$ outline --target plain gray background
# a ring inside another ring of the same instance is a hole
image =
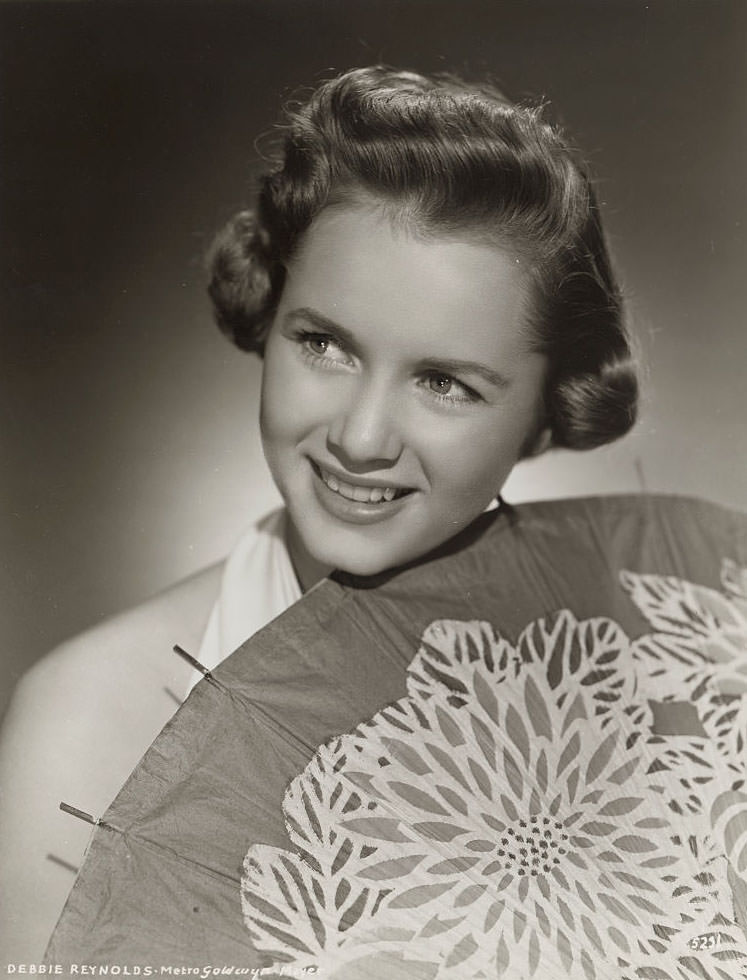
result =
[[[743,508],[747,500],[744,312],[747,298],[744,234],[747,162],[747,3],[721,0],[509,2],[502,0],[244,0],[240,3],[2,4],[0,10],[2,173],[2,384],[5,494],[1,568],[5,623],[3,701],[25,666],[66,637],[225,554],[244,525],[278,501],[261,457],[256,426],[259,362],[232,349],[213,326],[204,292],[203,252],[218,225],[248,200],[258,157],[254,138],[272,127],[284,97],[328,72],[377,61],[424,70],[490,71],[512,97],[544,97],[584,149],[597,176],[610,234],[649,371],[642,417],[634,434],[612,447],[588,455],[552,454],[517,470],[505,492],[513,500],[641,488],[693,494]]]

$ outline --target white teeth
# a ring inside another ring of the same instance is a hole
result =
[[[333,491],[348,499],[358,502],[373,503],[384,501],[391,502],[397,495],[397,489],[389,487],[370,487],[357,486],[343,482],[326,471],[320,469],[321,476],[326,485]]]

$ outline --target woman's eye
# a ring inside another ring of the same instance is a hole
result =
[[[299,338],[306,353],[315,360],[342,363],[348,363],[350,357],[335,338],[329,335],[310,333],[303,333]]]
[[[435,373],[426,377],[426,388],[441,401],[446,403],[469,402],[479,401],[479,395],[466,385],[448,374]]]
[[[453,379],[447,375],[436,375],[429,378],[429,386],[431,390],[438,394],[444,395],[448,395],[450,392],[454,383]]]
[[[330,345],[330,338],[322,336],[311,336],[305,341],[312,352],[321,356],[326,354]]]

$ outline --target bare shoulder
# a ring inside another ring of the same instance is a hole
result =
[[[102,776],[89,783],[88,794],[95,793],[91,805],[101,806],[109,803],[93,790],[100,785],[105,796],[110,784],[116,793],[121,760],[137,759],[186,695],[191,668],[171,651],[175,642],[194,651],[199,644],[219,587],[220,566],[216,565],[198,573],[137,606],[108,619],[58,647],[35,664],[20,681],[5,720],[3,746],[22,735],[27,753],[41,742],[47,759],[55,756],[63,769],[88,763],[109,762],[101,768]]]
[[[0,961],[39,961],[86,848],[91,827],[58,810],[62,800],[97,816],[104,812],[144,752],[177,708],[189,685],[190,667],[171,651],[175,642],[196,653],[219,588],[221,565],[215,565],[183,581],[138,606],[106,620],[43,657],[20,681],[5,719],[0,742],[0,865],[4,878],[0,893],[14,896],[13,905],[5,910],[0,935]]]
[[[199,644],[213,602],[218,594],[221,566],[217,564],[201,571],[134,607],[107,619],[61,645],[37,663],[21,682],[20,689],[32,688],[34,694],[56,696],[57,685],[61,682],[67,687],[75,689],[88,678],[116,678],[126,684],[126,677],[178,677],[171,668],[180,661],[170,652],[174,642],[193,648]],[[164,657],[158,656],[163,647]]]

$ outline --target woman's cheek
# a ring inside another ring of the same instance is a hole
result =
[[[263,437],[271,441],[279,440],[284,442],[299,435],[304,422],[309,416],[308,409],[310,402],[309,382],[306,374],[290,355],[290,351],[274,352],[273,358],[265,365],[261,418],[260,420]]]
[[[430,454],[432,466],[436,467],[442,484],[447,484],[455,495],[462,496],[467,500],[489,500],[498,493],[517,460],[522,441],[520,431],[501,425],[500,421],[491,417],[471,426],[461,427],[449,434],[448,439],[442,439],[438,451]]]

